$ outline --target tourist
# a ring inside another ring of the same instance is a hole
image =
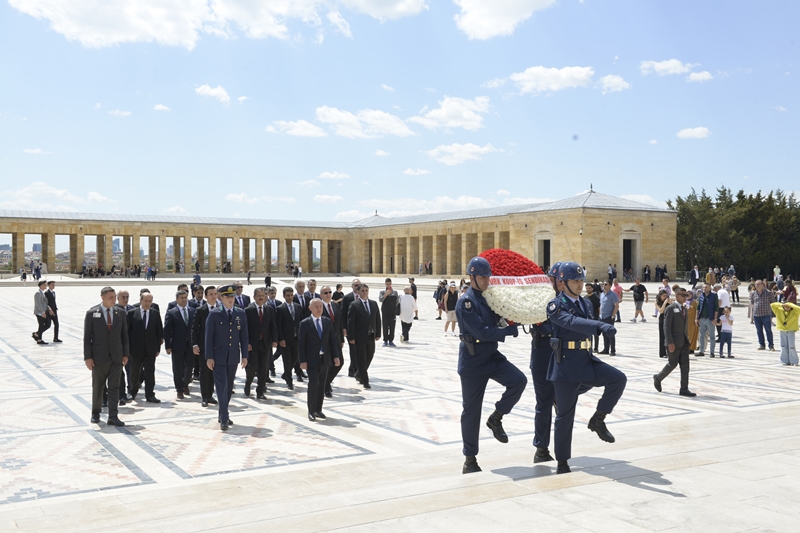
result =
[[[732,336],[734,319],[731,315],[731,308],[728,306],[720,309],[720,314],[717,322],[721,329],[719,343],[719,357],[724,359],[723,348],[727,344],[728,352],[727,358],[735,358],[731,353]],[[714,356],[713,352],[709,355],[713,358]]]
[[[689,340],[689,353],[693,354],[697,349],[699,333],[698,325],[696,322],[698,301],[696,296],[703,292],[700,288],[696,292],[693,290],[688,292],[686,301],[683,305],[686,307],[687,327],[687,333]]]
[[[451,281],[447,289],[443,294],[442,299],[444,310],[446,313],[446,320],[444,326],[444,335],[447,336],[448,325],[451,325],[452,336],[456,336],[455,329],[457,319],[455,309],[456,311],[456,304],[459,298],[455,281]]]
[[[633,296],[635,307],[635,314],[631,321],[635,324],[637,317],[641,316],[641,322],[646,322],[643,310],[643,304],[649,302],[649,295],[646,287],[642,284],[638,278],[637,278],[634,285],[627,289],[623,289],[624,292],[633,292]]]
[[[413,297],[415,302],[417,301],[418,292],[417,291],[417,287],[415,283],[415,278],[411,277],[408,278],[410,289],[411,287],[411,293]],[[415,307],[414,320],[418,320],[418,309],[419,308]]]
[[[665,317],[665,313],[668,306],[673,303],[665,291],[661,290],[656,297],[655,305],[657,310],[658,316],[659,342],[659,355],[662,359],[667,357],[667,352],[665,342],[665,331],[664,327]]]
[[[332,293],[332,301],[338,304],[341,304],[344,297],[344,294],[342,290],[344,285],[340,284],[336,284],[335,288],[335,292]]]
[[[600,321],[610,325],[614,324],[620,303],[617,294],[611,290],[611,286],[608,282],[604,282],[603,287],[603,293],[600,298],[599,313],[598,317]],[[611,334],[603,333],[604,345],[603,350],[598,353],[605,354],[616,355],[615,342],[615,335]]]
[[[619,308],[622,302],[624,289],[618,282],[619,281],[615,278],[612,285],[611,289],[617,296],[619,303],[616,314],[615,322],[621,323],[621,316]],[[629,281],[633,281],[632,275]]]
[[[49,344],[43,340],[42,336],[45,331],[50,328],[51,324],[49,317],[51,313],[45,293],[47,286],[47,282],[41,279],[38,283],[38,290],[34,295],[34,313],[37,318],[38,326],[38,330],[32,333],[33,339],[40,345]]]
[[[400,340],[405,343],[409,341],[409,333],[417,312],[417,305],[416,300],[413,295],[411,286],[405,286],[402,294],[399,299],[401,328],[401,335]]]
[[[433,297],[437,303],[438,317],[434,320],[442,320],[442,312],[444,309],[443,295],[447,292],[446,281],[440,279],[437,289],[434,290]]]
[[[703,287],[703,292],[698,298],[697,315],[695,320],[699,327],[699,338],[700,350],[694,355],[700,357],[705,355],[706,335],[709,335],[710,353],[713,354],[715,350],[715,337],[713,331],[713,325],[717,319],[718,308],[717,301],[717,295],[711,291],[711,284],[705,283]]]
[[[47,282],[48,289],[45,293],[48,303],[50,318],[54,331],[53,343],[59,343],[63,342],[59,338],[59,328],[58,307],[56,302],[55,287],[55,281],[51,280]]]
[[[781,303],[776,302],[771,304],[771,308],[777,319],[777,329],[779,330],[781,345],[781,351],[780,360],[785,365],[798,365],[798,355],[796,350],[795,337],[798,327],[798,318],[800,315],[800,308],[794,303],[787,302]]]
[[[724,285],[716,284],[714,289],[717,294],[718,304],[719,307],[718,312],[718,317],[721,317],[723,313],[722,310],[725,308],[730,307],[730,298],[728,290],[725,289]],[[717,326],[717,342],[720,342],[721,337],[721,333],[722,327],[720,321],[718,321]]]
[[[757,280],[755,284],[755,289],[750,295],[750,300],[752,307],[752,318],[756,328],[759,346],[758,350],[765,350],[768,344],[770,351],[775,351],[774,347],[772,331],[772,311],[770,305],[776,301],[774,293],[766,289],[763,280]]]
[[[585,283],[585,289],[587,294],[586,299],[590,302],[593,313],[593,318],[598,319],[600,318],[600,295],[602,291],[598,295],[592,283]],[[599,352],[599,333],[595,331],[593,335],[593,344],[595,353]],[[607,285],[608,281],[603,284]]]
[[[795,304],[797,303],[797,292],[792,279],[787,277],[786,284],[783,291],[782,296],[782,301]]]

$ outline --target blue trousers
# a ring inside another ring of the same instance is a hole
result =
[[[558,414],[555,421],[554,434],[555,444],[554,448],[556,459],[560,461],[571,459],[571,447],[575,413],[578,396],[585,389],[597,387],[604,387],[603,395],[598,402],[597,409],[606,414],[610,414],[621,397],[626,385],[627,379],[624,373],[612,366],[601,362],[594,361],[595,379],[590,382],[553,382],[558,409]]]
[[[463,455],[468,456],[477,456],[479,449],[479,438],[483,399],[488,380],[492,379],[506,388],[501,398],[495,405],[496,410],[503,414],[508,414],[520,398],[527,384],[527,378],[518,368],[507,360],[497,362],[495,371],[489,374],[477,375],[461,375],[462,395],[462,403],[461,428],[463,444]]]
[[[229,365],[215,364],[213,371],[214,383],[217,395],[219,412],[218,421],[221,423],[229,421],[229,413],[228,409],[236,371],[238,364]]]
[[[551,353],[549,338],[539,338],[537,347],[532,347],[530,368],[536,401],[535,412],[533,445],[538,448],[549,448],[551,428],[553,405],[555,398],[555,389],[552,382],[546,379]]]
[[[765,344],[764,332],[766,332],[766,340],[770,349],[774,349],[771,316],[754,316],[753,320],[756,328],[759,346],[763,348]]]

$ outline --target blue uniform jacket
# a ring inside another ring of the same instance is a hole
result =
[[[531,348],[531,358],[529,368],[533,369],[534,365],[534,360],[541,357],[545,357],[549,359],[552,352],[549,342],[550,339],[553,335],[553,331],[549,319],[541,323],[532,325],[531,328],[532,341]]]
[[[591,304],[579,296],[576,303],[572,302],[562,291],[558,296],[549,303],[547,309],[548,318],[552,329],[554,338],[560,339],[562,360],[559,364],[555,353],[551,354],[547,377],[548,381],[579,382],[593,381],[595,377],[594,362],[604,363],[592,354],[590,349],[567,349],[567,343],[571,341],[579,342],[589,340],[598,332],[599,321],[593,319]]]
[[[471,356],[462,339],[459,349],[458,374],[477,375],[495,372],[497,362],[507,360],[498,350],[498,342],[503,342],[506,336],[516,334],[517,326],[510,326],[505,328],[497,327],[501,317],[491,310],[481,292],[470,287],[462,297],[456,302],[456,315],[461,335],[474,340],[473,346],[475,354]]]
[[[232,321],[228,320],[227,311],[223,306],[219,306],[210,312],[206,322],[204,359],[214,359],[216,365],[234,365],[239,363],[241,359],[248,359],[248,332],[246,315],[244,309],[233,307]]]

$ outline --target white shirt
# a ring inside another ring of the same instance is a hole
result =
[[[401,294],[399,298],[400,306],[400,314],[399,316],[401,321],[407,323],[412,323],[415,312],[418,308],[416,302],[411,294]]]
[[[112,325],[113,325],[114,319],[114,313],[108,311],[112,311],[113,307],[111,308],[107,308],[101,305],[102,313],[104,322],[106,322],[109,320],[108,317],[110,314],[110,320]]]
[[[730,298],[729,294],[727,290],[722,287],[717,293],[719,301],[719,308],[724,308],[730,306]]]

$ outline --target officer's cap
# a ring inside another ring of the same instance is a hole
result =
[[[220,287],[218,290],[218,295],[221,296],[230,296],[235,295],[236,291],[236,287],[233,285],[225,285],[227,286]]]

